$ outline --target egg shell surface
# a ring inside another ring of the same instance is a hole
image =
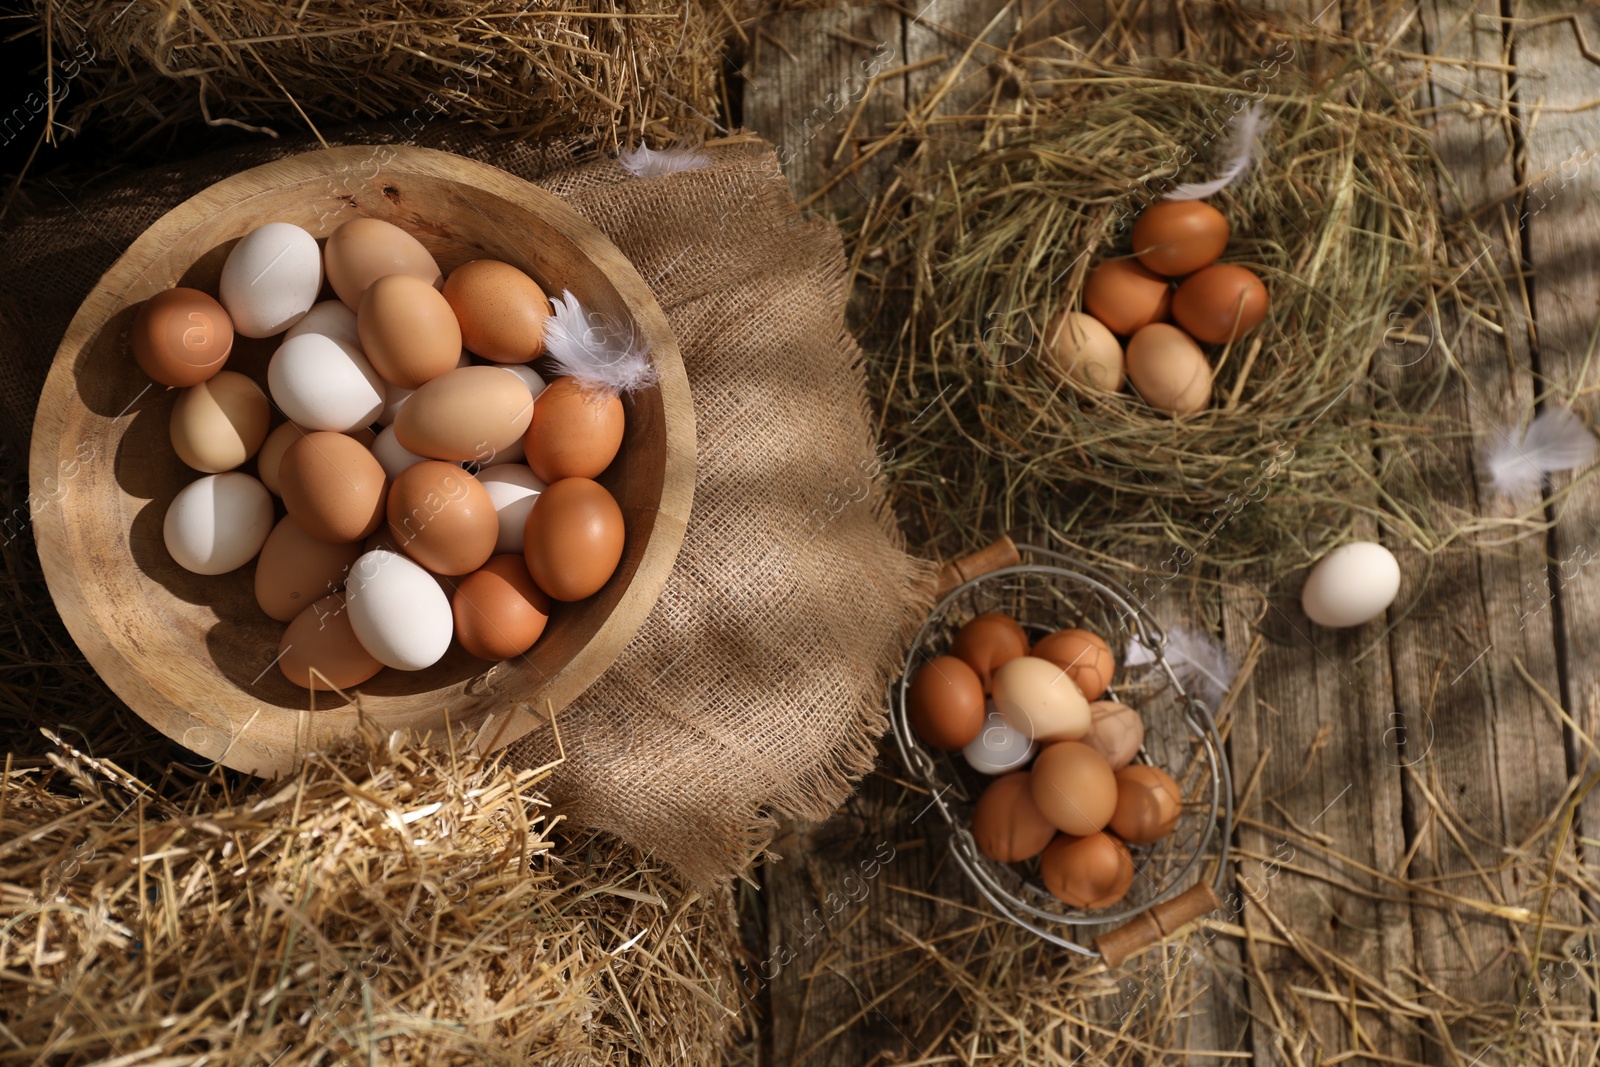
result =
[[[1070,381],[1095,389],[1111,392],[1121,389],[1125,379],[1123,348],[1109,328],[1091,315],[1067,310],[1058,317],[1050,333],[1047,350],[1057,370]]]
[[[1099,700],[1112,683],[1115,663],[1113,655],[1106,640],[1084,629],[1069,629],[1051,634],[1039,640],[1029,654],[1049,661],[1067,671],[1087,701]]]
[[[606,488],[589,479],[569,478],[550,483],[534,503],[524,528],[523,551],[529,571],[540,587],[556,601],[577,601],[594,594],[611,578],[621,560],[625,539],[625,529],[622,511]]]
[[[294,684],[316,691],[347,690],[375,676],[383,666],[360,642],[355,635],[344,593],[335,593],[321,598],[306,606],[289,624],[280,642],[278,665],[283,674]]]
[[[456,267],[444,282],[442,291],[460,323],[465,347],[474,354],[497,363],[524,364],[538,356],[542,348],[545,321],[550,315],[550,303],[542,288],[528,275],[513,265],[495,260],[473,260]]]
[[[337,544],[310,536],[292,516],[286,515],[277,523],[261,548],[254,575],[254,591],[258,605],[271,618],[285,622],[293,621],[310,604],[340,590],[344,585],[348,569],[363,552],[360,543]]]
[[[521,553],[527,518],[538,496],[547,486],[526,465],[509,463],[490,467],[481,471],[478,477],[488,494],[496,512],[499,531],[495,553]]]
[[[456,465],[432,459],[409,466],[392,480],[388,493],[386,509],[389,533],[404,552],[434,574],[450,576],[466,574],[483,566],[494,552],[499,530],[495,509],[487,491],[475,477]]]
[[[202,477],[179,491],[167,509],[163,522],[163,537],[169,555],[183,568],[199,575],[219,575],[238,569],[257,555],[272,529],[274,516],[272,497],[257,479],[236,470]]]
[[[1378,543],[1362,541],[1348,543],[1331,551],[1314,565],[1302,589],[1301,602],[1306,615],[1315,624],[1332,628],[1357,627],[1382,615],[1397,597],[1401,583],[1399,563],[1388,549]]]
[[[1040,876],[1051,893],[1071,907],[1086,910],[1107,909],[1122,900],[1131,888],[1135,875],[1135,867],[1126,846],[1110,834],[1096,833],[1079,837],[1063,835],[1055,839],[1040,858]]]
[[[451,600],[456,637],[468,652],[481,659],[499,661],[519,656],[531,649],[545,630],[552,608],[552,601],[534,582],[520,553],[492,556],[483,567],[461,579]]]
[[[1225,216],[1213,206],[1202,201],[1161,201],[1146,207],[1135,222],[1132,234],[1133,249],[1142,265],[1158,274],[1176,277],[1191,274],[1216,261],[1225,251],[1230,234],[1230,226]]]
[[[1041,742],[1075,740],[1088,732],[1090,721],[1088,702],[1068,673],[1051,661],[1031,656],[1020,656],[1002,665],[994,674],[993,695],[996,710],[1014,728]]]
[[[406,274],[393,274],[375,280],[363,295],[358,312],[358,327],[363,354],[386,383],[413,390],[457,367],[462,348],[462,333],[450,306],[437,289],[427,282]]]
[[[1163,323],[1157,323],[1142,328],[1129,341],[1126,354],[1127,376],[1132,386],[1150,407],[1169,415],[1193,414],[1210,406],[1213,381],[1212,368],[1204,353],[1191,337],[1176,327]]]
[[[448,597],[434,576],[406,557],[384,549],[365,552],[352,567],[348,576],[346,593],[351,626],[361,645],[384,665],[408,671],[423,670],[445,656],[454,634],[454,622]]]
[[[1020,623],[1007,615],[990,612],[977,615],[958,630],[951,641],[950,653],[967,662],[978,674],[985,693],[992,692],[993,672],[1009,661],[1027,653],[1028,638]]]
[[[425,383],[398,409],[393,425],[400,443],[411,452],[441,461],[483,461],[509,445],[526,431],[533,417],[534,404],[524,383],[495,366],[468,366],[457,368]]]
[[[971,823],[971,832],[980,851],[991,859],[1004,863],[1022,862],[1041,854],[1057,833],[1039,810],[1032,799],[1031,775],[1026,771],[1018,771],[997,778],[987,786],[975,805]]]
[[[272,399],[289,420],[311,430],[346,432],[367,426],[375,420],[384,406],[385,383],[358,348],[322,334],[303,334],[283,342],[274,353],[268,365],[267,380]]]
[[[978,736],[985,720],[985,701],[977,675],[967,663],[955,657],[946,655],[927,660],[913,675],[905,696],[908,720],[919,737],[930,746],[942,750],[962,749]]]
[[[1041,750],[1032,767],[1032,788],[1035,802],[1046,818],[1063,833],[1082,836],[1104,829],[1115,813],[1118,794],[1115,774],[1101,755],[1088,746],[1076,741],[1064,741],[1048,745]]]
[[[1150,270],[1134,259],[1119,258],[1104,261],[1091,270],[1085,282],[1083,294],[1083,309],[1114,333],[1129,336],[1148,324],[1168,319],[1173,290],[1169,279]]]
[[[313,307],[322,284],[322,252],[312,234],[290,223],[274,222],[262,225],[241,238],[226,258],[219,281],[219,301],[227,310],[236,332],[244,337],[263,338],[281,333],[299,321]]]
[[[130,343],[136,361],[146,374],[160,384],[177,388],[187,387],[208,379],[220,371],[232,352],[235,330],[225,309],[209,294],[188,287],[179,287],[154,294],[139,306],[130,329]]]
[[[1238,339],[1260,324],[1265,318],[1270,305],[1266,286],[1256,274],[1241,265],[1219,263],[1210,266],[1185,279],[1178,287],[1173,297],[1172,314],[1178,325],[1199,341],[1214,344],[1224,344]]]
[[[368,287],[380,277],[395,274],[411,275],[435,287],[442,283],[442,274],[434,258],[416,238],[392,223],[372,218],[355,218],[344,223],[330,234],[324,254],[329,283],[341,301],[352,310],[358,309]]]
[[[989,775],[1001,774],[1024,767],[1032,760],[1037,750],[1037,743],[1025,734],[1011,727],[989,702],[981,732],[962,749],[964,759],[978,773]]]
[[[266,438],[271,415],[269,402],[260,387],[246,375],[224,369],[207,380],[184,389],[175,402],[169,425],[169,436],[174,450],[182,461],[192,468],[208,473],[218,473],[238,467],[256,453]]]
[[[366,447],[349,435],[317,430],[291,443],[280,462],[279,477],[282,498],[289,514],[313,537],[336,543],[359,541],[374,532],[383,518],[386,480],[382,467]]]

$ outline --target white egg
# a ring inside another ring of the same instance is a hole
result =
[[[426,669],[447,653],[453,636],[454,623],[449,599],[434,576],[408,558],[384,549],[375,549],[359,556],[347,575],[347,602],[355,637],[367,651],[386,666],[409,671]]]
[[[1361,625],[1381,615],[1395,601],[1401,582],[1401,572],[1397,561],[1391,552],[1380,544],[1362,541],[1343,545],[1324,556],[1311,570],[1302,592],[1302,609],[1313,623],[1332,628],[1347,628]]]
[[[258,554],[275,524],[272,497],[258,479],[237,470],[203,477],[179,490],[164,516],[163,535],[167,551],[180,566],[194,573],[206,575],[224,574],[243,566]]]
[[[378,434],[370,450],[383,468],[388,478],[393,479],[402,471],[425,458],[410,452],[400,445],[392,426],[388,426]]]
[[[297,322],[286,331],[284,341],[306,333],[318,334],[340,340],[360,350],[360,341],[357,326],[357,314],[337,299],[318,302]]]
[[[272,399],[290,420],[307,429],[347,432],[372,424],[384,406],[385,383],[357,348],[325,335],[303,334],[285,341],[274,353],[268,365],[267,380]]]
[[[499,524],[499,535],[495,550],[498,553],[523,553],[523,534],[528,515],[539,495],[548,486],[525,465],[508,463],[487,468],[478,474],[478,479],[488,493],[496,511]]]
[[[992,701],[988,705],[988,713],[980,734],[962,749],[963,757],[973,769],[985,775],[1001,775],[1025,766],[1037,752],[1037,743],[1021,732],[1011,727],[995,710]]]
[[[263,225],[243,237],[228,254],[219,279],[219,300],[228,312],[236,332],[244,337],[259,338],[274,336],[292,326],[312,308],[322,282],[322,255],[314,237],[305,230],[288,223],[276,222]]]
[[[543,391],[547,384],[539,374],[529,366],[524,364],[490,364],[495,365],[519,378],[529,388],[531,396],[535,399]]]
[[[376,420],[383,426],[388,426],[392,424],[400,407],[411,397],[415,390],[408,389],[385,382],[384,404]]]

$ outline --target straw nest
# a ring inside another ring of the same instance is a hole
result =
[[[48,42],[59,96],[68,105],[65,120],[73,128],[96,117],[112,133],[143,134],[173,123],[196,120],[269,132],[386,116],[408,130],[439,115],[485,125],[522,138],[576,134],[613,147],[647,138],[711,136],[722,99],[722,41],[733,23],[728,4],[663,0],[596,4],[565,0],[478,2],[474,0],[407,0],[378,9],[360,0],[307,4],[299,0],[201,0],[185,4],[169,0],[36,0],[37,29]]]
[[[986,107],[937,125],[888,190],[854,220],[855,255],[885,433],[905,515],[948,555],[985,541],[997,529],[1031,529],[1123,555],[1140,545],[1184,547],[1221,567],[1262,561],[1286,569],[1342,538],[1377,489],[1405,500],[1429,498],[1407,456],[1419,434],[1460,430],[1426,414],[1427,398],[1450,370],[1446,359],[1386,374],[1409,359],[1407,327],[1449,289],[1433,182],[1438,167],[1426,131],[1379,75],[1355,58],[1317,84],[1271,56],[1244,74],[1173,60],[1158,69],[1079,64],[1033,83],[1007,73]],[[1129,254],[1132,219],[1177,183],[1209,179],[1221,165],[1233,115],[1259,103],[1267,120],[1252,171],[1209,200],[1228,216],[1233,234],[1222,260],[1248,266],[1263,278],[1272,300],[1268,320],[1229,348],[1210,348],[1216,379],[1211,409],[1175,420],[1148,408],[1135,394],[1095,392],[1067,383],[1047,355],[1047,330],[1061,310],[1080,310],[1084,277],[1101,260]],[[1407,504],[1421,546],[1433,546],[1442,516]]]
[[[0,1063],[303,1063],[554,1064],[716,1062],[736,1023],[738,1004],[729,949],[736,941],[729,898],[701,899],[627,849],[594,836],[560,843],[536,789],[544,771],[512,771],[443,746],[368,730],[339,752],[313,755],[294,778],[267,784],[173,768],[164,780],[145,782],[53,735],[47,766],[17,768],[9,756],[0,795],[0,965],[9,989],[0,1008]]]

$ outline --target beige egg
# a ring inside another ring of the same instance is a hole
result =
[[[374,218],[356,218],[344,223],[329,236],[324,252],[327,281],[342,302],[352,310],[357,310],[368,287],[380,277],[396,274],[410,275],[436,287],[442,284],[442,273],[433,257],[415,237],[391,223]]]
[[[1119,770],[1131,763],[1143,744],[1145,729],[1142,718],[1135,709],[1116,701],[1101,700],[1090,703],[1091,723],[1089,732],[1080,740],[1105,758],[1113,770]]]
[[[1069,674],[1054,663],[1032,656],[1021,656],[1004,663],[993,675],[992,695],[997,713],[1013,728],[1040,742],[1076,740],[1088,732],[1091,718],[1087,700]]]
[[[169,427],[171,442],[180,459],[190,467],[208,473],[217,473],[233,469],[248,460],[263,444],[270,421],[270,405],[263,390],[248,376],[223,369],[207,380],[183,389],[174,406]]]
[[[1057,370],[1073,382],[1096,389],[1112,392],[1120,390],[1125,380],[1123,348],[1109,328],[1092,316],[1081,312],[1065,311],[1058,317],[1049,335],[1047,351]]]
[[[1138,330],[1129,341],[1126,354],[1126,370],[1129,382],[1150,407],[1173,416],[1199,412],[1210,405],[1213,382],[1212,369],[1204,353],[1192,338],[1176,327],[1163,323],[1155,323]]]
[[[413,454],[439,460],[456,461],[486,460],[515,442],[528,428],[533,416],[534,402],[525,383],[497,366],[469,366],[454,369],[422,385],[398,410],[393,425],[398,442]]]
[[[259,481],[274,495],[281,496],[280,473],[283,455],[291,445],[310,432],[291,422],[285,422],[273,429],[267,436],[256,457]]]

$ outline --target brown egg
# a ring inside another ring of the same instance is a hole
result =
[[[976,673],[966,662],[953,656],[945,655],[936,657],[922,665],[913,676],[906,692],[906,708],[909,721],[917,735],[931,747],[948,751],[960,749],[973,740],[982,729],[986,714],[984,695]]]
[[[1128,380],[1150,407],[1170,415],[1190,414],[1206,409],[1210,404],[1213,381],[1211,366],[1199,346],[1184,332],[1170,325],[1159,323],[1144,327],[1129,340],[1126,359]]]
[[[1040,860],[1040,876],[1051,893],[1071,907],[1079,909],[1107,909],[1123,899],[1132,886],[1135,870],[1131,856],[1123,843],[1107,833],[1095,833],[1085,836],[1059,836],[1047,847]]]
[[[1109,823],[1116,809],[1118,794],[1115,774],[1102,756],[1092,748],[1078,741],[1061,741],[1044,747],[1033,764],[1032,791],[1035,802],[1047,820],[1064,833],[1081,836],[1101,830]]]
[[[538,585],[556,601],[577,601],[596,593],[610,580],[622,558],[626,532],[621,509],[608,491],[596,482],[582,478],[566,478],[551,483],[540,495],[530,511],[524,530],[524,557],[530,573]]]
[[[146,374],[160,384],[175,387],[187,387],[209,379],[221,369],[231,353],[234,335],[231,319],[218,301],[206,293],[190,288],[179,287],[155,294],[140,305],[131,327],[131,345],[135,359]]]
[[[1028,639],[1020,624],[1015,620],[1000,613],[984,613],[975,617],[958,630],[951,643],[950,654],[959,657],[975,670],[980,680],[984,694],[992,692],[993,672],[1012,659],[1027,653]]]
[[[1117,803],[1109,825],[1122,839],[1135,844],[1148,844],[1160,839],[1173,830],[1182,812],[1181,792],[1173,778],[1161,769],[1142,764],[1132,764],[1116,772]]]
[[[1135,709],[1115,701],[1101,700],[1090,704],[1091,722],[1089,732],[1080,740],[1103,756],[1114,771],[1127,766],[1138,753],[1143,743],[1145,728],[1141,717]]]
[[[291,443],[281,459],[278,480],[286,510],[308,534],[325,541],[343,543],[362,540],[376,529],[384,517],[385,473],[375,457],[353,437],[339,433],[318,430]]]
[[[475,365],[455,368],[423,384],[398,410],[393,425],[397,441],[413,454],[441,460],[460,461],[485,460],[512,444],[528,429],[535,408],[528,387],[514,375],[496,366]]]
[[[387,502],[388,530],[402,551],[429,571],[439,575],[462,575],[479,569],[493,556],[499,528],[496,512],[488,492],[475,477],[454,464],[426,459],[403,470],[391,482]]]
[[[190,467],[208,473],[217,473],[238,467],[256,453],[266,437],[271,414],[267,396],[254,381],[240,373],[223,370],[207,380],[185,388],[174,405],[169,428],[171,442],[180,459]]]
[[[358,309],[358,325],[361,347],[371,365],[385,381],[402,388],[413,389],[455,368],[461,357],[462,333],[449,303],[440,292],[424,280],[406,274],[393,274],[375,280],[367,289]]]
[[[1216,261],[1226,248],[1230,233],[1226,217],[1214,207],[1201,201],[1161,201],[1145,209],[1135,222],[1132,234],[1133,250],[1143,265],[1160,275],[1181,276],[1195,272]]]
[[[254,585],[257,603],[266,614],[277,620],[287,622],[294,619],[308,605],[341,589],[348,569],[364,551],[360,542],[338,544],[321,540],[307,533],[292,516],[285,516],[276,525],[263,546],[256,563]]]
[[[1088,702],[1099,700],[1113,680],[1114,659],[1107,643],[1097,635],[1083,629],[1072,629],[1054,633],[1042,638],[1028,654],[1049,661],[1067,672]]]
[[[382,669],[382,665],[358,641],[352,628],[343,593],[335,593],[313,602],[293,619],[280,642],[278,666],[292,683],[315,691],[344,690],[370,679]]]
[[[533,417],[525,438],[526,461],[536,476],[547,482],[569,477],[595,478],[607,468],[618,452],[624,435],[625,417],[620,398],[603,390],[584,389],[574,377],[560,377],[550,382],[534,402]]]
[[[538,356],[542,348],[545,321],[550,315],[549,300],[540,286],[524,272],[509,264],[493,260],[474,260],[457,267],[444,282],[443,293],[460,323],[464,346],[475,355],[501,363],[526,363]]]
[[[1031,796],[1031,774],[1025,770],[998,777],[988,786],[978,800],[972,816],[971,830],[977,847],[987,857],[1003,863],[1022,862],[1040,854],[1055,836],[1056,830],[1039,811]]]
[[[1068,310],[1059,316],[1050,335],[1047,350],[1057,370],[1071,381],[1097,389],[1114,392],[1120,389],[1124,382],[1124,357],[1122,347],[1112,332],[1094,316]]]
[[[442,282],[441,272],[432,256],[415,237],[391,223],[372,218],[357,218],[344,223],[329,236],[323,253],[327,280],[341,301],[352,310],[357,310],[368,287],[380,277],[396,274],[410,275],[436,287]]]
[[[482,568],[468,575],[458,583],[452,602],[456,637],[468,652],[482,659],[497,661],[519,656],[532,648],[544,631],[552,609],[551,599],[531,580],[522,555],[505,554],[492,557]]]
[[[1267,291],[1260,278],[1246,268],[1232,264],[1214,264],[1185,279],[1179,286],[1174,296],[1172,309],[1174,318],[1192,337],[1207,343],[1224,344],[1237,339],[1261,323],[1267,314],[1269,303]]]
[[[1168,316],[1172,294],[1170,280],[1149,270],[1133,259],[1113,259],[1103,262],[1089,272],[1083,292],[1083,304],[1086,311],[1115,333],[1126,336],[1153,322],[1164,321]]]

